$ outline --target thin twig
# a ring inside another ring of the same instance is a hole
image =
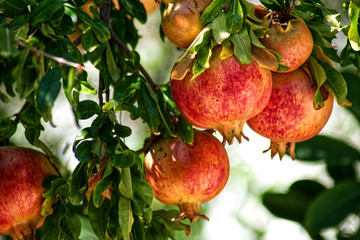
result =
[[[111,35],[111,37],[120,48],[129,56],[131,51],[130,50],[126,45],[117,35],[109,25],[109,27]],[[156,85],[148,73],[140,63],[137,67],[144,77],[147,82],[148,82],[154,93],[156,93]]]
[[[82,41],[83,34],[80,35],[80,36],[76,38],[73,42],[76,46],[79,46],[81,43],[81,39]]]
[[[121,49],[129,56],[130,56],[131,51],[126,45],[117,35],[114,31],[111,26],[110,17],[110,4],[109,6],[110,1],[108,1],[108,5],[106,6],[101,0],[100,3],[100,19],[104,21],[104,22],[108,27],[110,31],[111,35],[111,37],[119,47]],[[142,74],[152,89],[155,94],[156,92],[156,85],[148,73],[140,63],[137,67],[138,69]]]
[[[57,62],[61,65],[66,65],[77,69],[81,71],[87,71],[87,68],[78,63],[73,62],[60,57],[58,57],[42,51],[34,47],[31,47],[29,48],[34,54],[39,55],[40,55],[53,60]],[[15,43],[20,46],[26,48],[27,46],[25,43],[19,40],[15,40]]]
[[[30,104],[29,101],[26,101],[20,110],[20,111],[15,114],[14,113],[15,118],[14,121],[18,123],[20,120],[21,114],[27,109]]]

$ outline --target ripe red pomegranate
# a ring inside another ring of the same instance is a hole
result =
[[[288,21],[284,21],[271,18],[267,21],[269,25],[269,30],[261,41],[263,45],[270,49],[275,51],[281,55],[285,61],[280,64],[288,65],[289,69],[281,73],[284,73],[293,71],[301,66],[309,57],[313,49],[313,38],[311,33],[304,20],[300,19],[292,19]]]
[[[200,213],[200,204],[209,201],[218,195],[224,187],[229,177],[229,160],[225,149],[219,140],[209,133],[195,130],[194,137],[194,141],[192,145],[188,145],[179,137],[168,139],[162,138],[156,141],[145,156],[145,177],[147,181],[153,188],[154,197],[165,204],[175,205],[180,208],[180,216],[174,220],[179,220],[187,218],[191,221],[196,221],[198,217],[208,220],[206,216]]]
[[[200,18],[201,14],[205,9],[213,0],[176,0],[172,3],[169,3],[167,7],[164,11],[162,17],[161,23],[163,31],[166,36],[172,43],[178,47],[183,48],[187,48],[193,41],[205,26],[205,25],[201,23]]]
[[[313,137],[324,127],[331,114],[333,106],[333,95],[329,94],[324,106],[320,110],[315,110],[313,104],[313,99],[316,89],[313,88],[311,80],[306,72],[301,68],[289,73],[273,73],[273,88],[271,97],[269,102],[263,111],[254,117],[247,121],[248,126],[259,134],[271,140],[271,155],[272,159],[278,153],[281,160],[287,150],[292,158],[295,159],[295,155],[294,151],[296,142],[304,141]]]
[[[247,139],[242,132],[243,127],[246,121],[260,112],[266,105],[270,99],[272,83],[271,71],[267,69],[258,67],[256,63],[245,65],[240,64],[233,56],[222,60],[218,59],[222,47],[215,47],[210,62],[210,67],[200,75],[190,81],[192,77],[192,73],[188,73],[183,80],[177,80],[171,79],[170,84],[171,90],[174,100],[182,115],[194,126],[207,129],[217,129],[231,145],[235,136],[241,143],[241,137]]]
[[[0,148],[0,231],[0,235],[9,235],[14,239],[35,239],[35,229],[41,226],[45,218],[41,214],[41,207],[44,200],[42,195],[45,191],[42,185],[45,178],[51,175],[58,175],[57,171],[44,154],[32,149],[16,147],[5,146]]]

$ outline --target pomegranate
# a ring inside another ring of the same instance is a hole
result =
[[[324,95],[328,93],[327,100],[324,102],[325,106],[318,110],[314,110],[313,100],[316,89],[313,88],[311,80],[306,72],[301,68],[289,73],[273,73],[273,88],[271,97],[269,102],[263,111],[254,117],[247,121],[248,126],[259,134],[271,140],[270,150],[272,159],[278,153],[281,160],[287,150],[294,161],[295,155],[294,151],[296,142],[304,141],[313,137],[324,127],[331,114],[333,106],[333,95],[325,91]]]
[[[35,239],[35,229],[41,226],[45,218],[41,214],[41,209],[44,199],[42,195],[45,191],[42,185],[45,178],[50,175],[58,175],[57,171],[44,154],[32,149],[16,147],[5,146],[0,148],[0,235],[9,235],[14,239]]]
[[[173,220],[179,220],[187,218],[191,221],[196,221],[198,217],[208,220],[206,216],[200,213],[200,204],[209,201],[218,195],[224,187],[229,177],[229,160],[225,149],[219,140],[207,132],[195,130],[194,135],[194,141],[192,145],[188,145],[179,137],[169,139],[161,138],[155,142],[146,155],[144,160],[145,170],[145,177],[147,181],[153,188],[154,197],[165,204],[174,205],[178,206],[180,210],[180,216]]]
[[[283,64],[289,67],[289,69],[281,72],[284,73],[293,71],[301,66],[309,57],[313,49],[313,38],[311,33],[304,20],[300,19],[293,19],[289,20],[277,19],[278,18],[272,19],[271,18],[267,20],[269,25],[269,29],[264,38],[260,39],[263,45],[270,49],[275,51],[281,55],[284,60]]]
[[[221,51],[221,47],[214,47],[210,62],[210,68],[192,80],[192,72],[187,73],[183,80],[177,80],[171,79],[170,84],[171,90],[174,100],[182,115],[194,126],[201,128],[218,130],[231,145],[235,136],[240,143],[242,137],[247,138],[243,133],[242,129],[246,121],[260,112],[266,105],[270,99],[272,83],[271,71],[267,69],[258,67],[255,62],[247,65],[240,64],[233,56],[220,60],[219,57]]]
[[[205,25],[200,22],[200,15],[205,9],[213,0],[178,0],[171,3],[169,3],[167,7],[164,11],[162,17],[161,23],[163,31],[166,36],[169,40],[171,42],[178,47],[183,48],[187,48],[193,41],[205,26]]]

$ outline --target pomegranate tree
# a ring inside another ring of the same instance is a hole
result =
[[[172,43],[178,47],[183,48],[187,48],[193,41],[205,26],[200,20],[200,15],[205,9],[213,0],[178,0],[171,3],[169,3],[167,7],[164,11],[162,17],[161,23],[163,31],[166,36]]]
[[[260,39],[263,45],[272,50],[278,53],[282,56],[284,60],[283,64],[289,67],[289,69],[282,72],[289,72],[293,71],[301,66],[309,57],[313,49],[313,38],[311,33],[304,20],[291,18],[287,13],[280,13],[272,13],[269,18],[265,22],[269,29],[264,38]]]
[[[240,143],[242,137],[246,138],[242,131],[244,125],[246,121],[260,112],[266,105],[270,99],[272,82],[271,71],[267,69],[258,67],[255,62],[245,65],[239,63],[234,56],[221,60],[219,58],[221,47],[214,47],[210,62],[210,68],[192,80],[192,72],[188,73],[183,80],[177,80],[171,79],[170,85],[172,94],[175,102],[181,113],[190,123],[197,127],[208,129],[217,129],[231,145],[235,136]]]
[[[41,214],[41,209],[44,199],[42,195],[45,191],[42,184],[46,177],[52,175],[58,175],[57,171],[45,155],[35,150],[25,148],[4,146],[6,147],[0,147],[0,235],[9,235],[14,239],[34,239],[35,229],[41,226],[45,218]]]
[[[324,102],[325,106],[318,110],[314,110],[313,101],[316,89],[308,75],[302,68],[289,73],[273,73],[273,88],[271,97],[269,102],[263,111],[254,117],[247,121],[249,127],[259,134],[271,140],[271,155],[272,159],[278,152],[281,160],[287,150],[292,158],[295,159],[295,155],[294,151],[296,142],[304,141],[313,137],[324,127],[331,114],[333,106],[333,95],[325,90],[323,92],[323,97],[328,99]]]
[[[145,157],[145,177],[147,181],[153,188],[154,197],[165,204],[174,205],[180,207],[180,216],[174,220],[178,220],[187,218],[191,221],[196,221],[198,217],[208,220],[206,216],[200,213],[200,204],[209,201],[218,195],[224,187],[229,177],[229,160],[225,149],[219,140],[207,132],[194,130],[194,141],[192,145],[188,145],[179,137],[169,139],[161,138],[155,142],[148,152]]]

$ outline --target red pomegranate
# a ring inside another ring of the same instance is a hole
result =
[[[282,64],[287,65],[290,69],[281,72],[284,73],[293,71],[301,66],[309,57],[313,49],[313,38],[311,33],[304,20],[300,19],[292,19],[284,23],[282,22],[278,22],[274,19],[270,19],[266,22],[270,22],[269,30],[261,41],[263,45],[270,49],[275,51],[283,57],[284,61]]]
[[[191,81],[192,73],[188,73],[183,80],[177,80],[171,79],[170,84],[171,90],[174,100],[182,115],[192,124],[197,127],[208,129],[217,129],[231,145],[235,136],[241,143],[241,137],[246,138],[242,131],[244,125],[246,121],[260,112],[266,105],[270,99],[272,82],[271,71],[267,69],[258,67],[255,62],[247,65],[240,64],[233,56],[222,60],[218,59],[222,47],[215,47],[210,62],[210,67],[200,75]]]
[[[225,149],[219,140],[207,132],[195,130],[194,137],[194,141],[192,145],[188,145],[179,137],[168,139],[162,138],[156,141],[145,156],[145,177],[147,181],[153,188],[154,197],[165,204],[174,205],[180,207],[180,216],[174,220],[189,218],[191,222],[196,221],[198,217],[208,220],[206,216],[200,213],[200,204],[208,201],[214,198],[222,191],[229,177],[229,160]]]
[[[289,73],[273,73],[273,88],[271,97],[269,102],[263,111],[254,117],[247,121],[248,126],[259,134],[271,140],[271,155],[272,159],[278,153],[281,160],[287,150],[292,158],[295,159],[295,155],[294,151],[296,142],[304,141],[313,137],[324,127],[331,114],[333,106],[333,95],[329,94],[324,106],[320,110],[315,110],[313,104],[313,100],[316,89],[313,88],[311,80],[306,72],[301,68]]]
[[[57,171],[44,154],[32,149],[17,147],[4,146],[0,148],[0,231],[0,235],[9,235],[14,239],[35,239],[35,229],[41,226],[45,218],[41,214],[41,207],[44,200],[42,195],[45,191],[42,185],[45,178],[51,175],[58,175]]]
[[[187,48],[193,41],[202,30],[206,26],[200,22],[200,18],[201,14],[205,9],[213,0],[177,0],[172,3],[169,3],[167,7],[163,13],[161,23],[163,31],[167,38],[176,46],[182,48]]]

